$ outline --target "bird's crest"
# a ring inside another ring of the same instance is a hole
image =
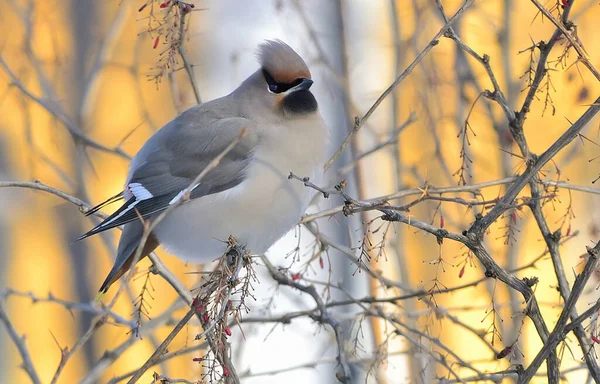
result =
[[[258,47],[258,58],[262,68],[266,70],[277,82],[286,83],[290,83],[299,78],[311,79],[311,74],[304,60],[289,46],[280,40],[267,40]]]

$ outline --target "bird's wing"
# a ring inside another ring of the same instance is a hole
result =
[[[230,189],[239,184],[245,179],[245,172],[250,162],[257,139],[255,132],[250,126],[252,122],[244,118],[219,116],[213,112],[196,109],[192,109],[183,113],[156,133],[142,148],[133,160],[129,179],[123,194],[127,201],[115,212],[94,228],[79,238],[85,238],[111,228],[119,226],[137,219],[158,213],[177,201],[190,186],[192,189],[189,197],[193,199]],[[230,143],[239,138],[241,131],[246,128],[248,132],[233,149],[226,154],[216,167],[207,173],[197,185],[191,186],[194,180]]]

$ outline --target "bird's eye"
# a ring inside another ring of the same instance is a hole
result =
[[[271,75],[264,69],[262,71],[266,81],[268,85],[269,90],[274,93],[278,93],[282,92],[279,85]]]

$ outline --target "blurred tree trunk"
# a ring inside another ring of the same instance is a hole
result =
[[[353,127],[353,118],[350,108],[350,100],[351,84],[349,80],[345,18],[345,7],[351,6],[340,0],[324,2],[318,0],[311,3],[302,2],[300,6],[307,10],[319,8],[319,13],[313,13],[309,21],[316,32],[316,43],[321,46],[320,52],[324,53],[325,57],[321,58],[329,68],[322,78],[329,79],[326,86],[332,102],[324,112],[329,123],[331,150],[332,154],[347,137]],[[356,266],[350,263],[342,253],[336,250],[330,249],[333,276],[331,281],[339,281],[343,290],[354,297],[362,297],[370,294],[365,274],[356,273]],[[337,243],[356,246],[364,235],[363,215],[354,215],[340,222],[334,220],[320,224],[320,229]],[[360,167],[355,167],[352,172],[339,177],[341,167],[351,162],[357,152],[356,140],[353,140],[341,156],[332,165],[328,173],[329,182],[338,183],[342,177],[348,182],[346,191],[353,196],[364,198],[361,181]],[[344,325],[345,337],[350,344],[356,330],[352,321],[346,321]],[[359,377],[360,370],[352,364],[353,381],[357,382],[364,381],[364,377]],[[325,201],[323,209],[339,205],[339,200],[334,198]],[[346,299],[347,295],[337,290],[332,290],[332,299]],[[338,382],[334,376],[327,377],[332,384]],[[365,346],[371,345],[369,341],[363,341]],[[365,331],[365,337],[369,338],[372,336]],[[347,313],[348,307],[340,310]]]
[[[8,213],[8,206],[4,206],[4,203],[9,201],[8,197],[11,192],[10,190],[0,191],[0,217],[0,292],[7,288],[8,277],[5,275],[9,273],[9,259],[10,239],[9,232],[10,226]],[[4,180],[14,178],[14,175],[8,174],[7,158],[3,155],[7,153],[4,148],[8,142],[0,133],[0,180]],[[0,382],[4,383],[9,381],[10,374],[12,366],[11,359],[4,358],[0,360]],[[0,346],[4,346],[10,343],[8,336],[6,332],[0,332]]]
[[[82,120],[81,112],[84,94],[89,77],[90,60],[96,52],[99,40],[94,34],[94,29],[89,26],[100,26],[101,3],[93,0],[71,0],[69,5],[73,42],[73,55],[72,60],[67,62],[66,69],[70,70],[65,78],[71,85],[67,87],[71,92],[66,98],[71,101],[65,105],[76,124],[85,132],[87,122]],[[88,280],[88,276],[91,270],[89,246],[86,242],[81,241],[73,242],[76,238],[86,230],[86,219],[69,205],[60,205],[59,217],[64,218],[60,223],[63,227],[64,240],[68,247],[71,263],[71,273],[67,275],[73,280],[72,286],[75,287],[75,295],[82,303],[91,300],[94,296]],[[74,150],[70,153],[74,176],[75,186],[74,195],[85,201],[90,201],[86,188],[85,175],[90,172],[89,161],[84,146],[76,142]],[[88,366],[92,366],[95,360],[94,351],[95,339],[83,346],[83,350]],[[78,334],[84,334],[92,321],[93,317],[90,313],[82,313],[78,323],[79,329]]]

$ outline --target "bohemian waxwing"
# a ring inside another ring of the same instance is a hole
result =
[[[101,295],[130,268],[144,231],[140,216],[150,222],[179,199],[188,187],[192,188],[188,201],[176,207],[157,224],[144,246],[140,257],[145,257],[160,244],[183,260],[200,263],[215,259],[225,252],[227,239],[232,236],[252,254],[261,254],[297,224],[314,194],[301,183],[288,179],[290,172],[318,181],[321,177],[326,153],[327,130],[319,113],[317,101],[309,89],[313,83],[310,72],[302,58],[291,47],[278,40],[266,42],[259,46],[258,56],[261,67],[229,95],[189,108],[155,133],[132,159],[124,191],[94,208],[93,212],[123,197],[125,202],[119,209],[86,234],[81,239],[124,224],[115,263],[99,290]],[[239,137],[244,128],[247,132],[216,167],[205,175],[197,185],[191,186],[194,180],[213,159],[224,152],[225,148]]]

